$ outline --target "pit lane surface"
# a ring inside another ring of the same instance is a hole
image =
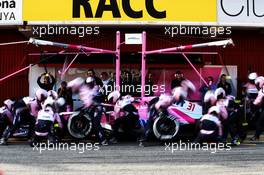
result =
[[[93,150],[82,153],[77,153],[81,151],[67,150],[69,151],[44,151],[40,154],[39,150],[35,150],[24,143],[13,143],[10,145],[0,147],[0,168],[4,170],[4,175],[31,175],[35,174],[44,175],[48,174],[55,175],[68,175],[72,174],[77,175],[91,174],[108,175],[130,175],[134,174],[155,175],[165,175],[169,174],[180,175],[190,175],[195,174],[210,175],[214,174],[221,175],[264,175],[264,142],[255,144],[247,143],[238,147],[234,147],[229,151],[218,151],[215,153],[210,153],[213,151],[206,151],[202,150],[198,151],[191,150],[183,151],[178,150],[174,152],[170,151],[163,145],[159,145],[155,144],[147,147],[140,147],[134,143],[122,143],[115,145],[100,147],[98,151]]]

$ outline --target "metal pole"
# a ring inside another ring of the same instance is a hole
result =
[[[93,51],[97,52],[104,53],[114,54],[116,52],[114,51],[103,49],[96,48],[84,46],[80,45],[68,44],[56,42],[46,41],[47,40],[42,40],[31,38],[29,39],[29,43],[36,45],[52,46],[61,47],[65,49],[74,49],[88,51]]]
[[[27,41],[23,41],[11,42],[4,43],[0,43],[0,46],[12,45],[17,44],[24,44],[29,42],[28,39]]]
[[[121,47],[120,40],[120,31],[117,31],[116,34],[116,90],[120,91],[120,78],[121,74],[120,67],[120,45]]]
[[[145,85],[146,69],[146,34],[145,30],[142,34],[142,61],[141,76],[141,98],[143,99],[145,96]]]
[[[157,50],[147,51],[146,54],[159,54],[165,52],[170,52],[181,51],[194,48],[198,48],[211,47],[217,47],[221,46],[226,47],[228,45],[234,45],[233,40],[231,39],[227,40],[225,40],[210,42],[198,44],[188,45],[176,47],[161,49]]]
[[[218,52],[163,52],[158,54],[165,55],[173,55],[180,54],[195,55],[218,55]]]
[[[208,88],[210,86],[208,84],[199,72],[195,67],[184,53],[182,54],[186,60],[190,65],[196,73],[204,83]]]
[[[4,77],[0,79],[0,82],[4,81],[4,80],[17,74],[31,68],[33,66],[31,63],[30,65],[19,70],[15,72]]]
[[[69,69],[74,62],[77,58],[79,55],[79,53],[76,54],[76,55],[67,67],[62,73],[62,76],[66,75],[65,74]]]

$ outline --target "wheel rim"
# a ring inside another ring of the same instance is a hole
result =
[[[173,117],[167,116],[169,117],[160,117],[156,119],[153,126],[153,130],[156,137],[161,140],[168,140],[172,139],[177,135],[179,128],[179,122],[175,119]]]
[[[72,116],[69,120],[68,126],[69,130],[69,133],[74,137],[79,139],[83,139],[88,136],[91,131],[92,127],[92,122],[89,116],[89,115],[78,116],[78,115],[76,116]]]

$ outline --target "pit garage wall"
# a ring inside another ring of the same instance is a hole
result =
[[[219,50],[223,58],[224,64],[229,65],[237,65],[238,73],[238,87],[240,87],[241,83],[247,80],[247,75],[249,70],[258,72],[260,75],[264,75],[264,65],[263,67],[264,52],[263,48],[264,34],[263,30],[257,29],[246,29],[242,30],[234,30],[230,37],[233,39],[236,45],[235,47],[228,47],[228,48]],[[0,76],[1,78],[19,69],[37,61],[39,61],[39,57],[24,57],[28,53],[39,52],[40,49],[34,46],[21,44],[21,45],[0,46]],[[5,99],[15,97],[13,98],[18,98],[29,95],[28,70],[0,83],[0,103]],[[148,37],[149,49],[155,49],[175,46],[172,43],[198,43],[202,41],[199,38],[195,39],[185,36],[178,36],[175,38],[166,37],[166,41],[159,39],[165,35],[163,30],[156,29],[154,30],[147,30],[148,36],[151,35],[156,37]],[[108,40],[100,40],[102,35],[96,37],[96,41],[92,38],[78,38],[78,40],[68,37],[63,37],[59,40],[56,36],[46,39],[68,43],[74,42],[79,44],[90,45],[85,41],[89,40],[92,44],[91,46],[112,49],[116,46],[112,43],[115,39],[115,32],[117,28],[101,32],[106,35]],[[0,29],[0,43],[6,42],[10,42],[27,40],[28,38],[15,29]],[[214,65],[221,64],[218,58],[211,58],[210,56],[206,56],[205,62],[210,62]],[[127,29],[121,30],[121,33],[130,32],[139,32],[143,30]],[[124,51],[131,50],[131,46],[127,47],[123,44],[121,48]],[[137,47],[133,50],[141,49]],[[211,49],[206,49],[206,51],[211,51]]]
[[[200,72],[205,79],[209,76],[213,77],[216,83],[218,83],[219,78],[223,73],[230,75],[228,81],[232,86],[232,95],[236,96],[237,90],[237,66],[228,66],[224,67],[215,65],[217,66],[207,66],[200,68]],[[171,79],[172,80],[175,73],[175,69],[152,69],[147,72],[153,74],[154,84],[160,86],[165,84],[166,93],[170,93],[171,89],[170,88]],[[63,77],[58,73],[60,69],[58,68],[47,68],[47,71],[55,75],[57,81],[55,86],[54,91],[58,89],[62,80],[66,81],[68,82],[77,77],[81,77],[85,78],[86,76],[87,68],[70,68],[64,77]],[[192,94],[190,97],[191,100],[201,100],[199,89],[204,85],[202,81],[196,73],[190,68],[182,68],[180,69],[176,69],[181,71],[184,75],[186,79],[188,79],[193,82],[197,89],[196,93]],[[34,96],[35,91],[39,88],[37,81],[38,76],[42,74],[45,70],[43,67],[35,66],[30,69],[29,74],[29,92],[30,96]],[[103,72],[113,72],[116,70],[108,68],[110,69],[95,69],[96,75],[99,76]],[[131,73],[133,71],[139,73],[139,69],[130,69]],[[76,99],[80,99],[76,94],[73,98]],[[158,96],[161,92],[159,91],[154,94]],[[78,105],[80,104],[75,104]]]

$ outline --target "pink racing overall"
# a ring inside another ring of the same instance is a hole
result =
[[[62,128],[62,123],[60,117],[56,112],[55,114],[51,106],[47,106],[46,108],[39,111],[38,114],[36,123],[35,128],[35,135],[32,140],[33,140],[34,143],[38,143],[41,137],[47,137],[51,142],[55,142],[56,141],[56,137],[54,133],[54,125],[55,121],[57,121],[60,128]]]
[[[95,133],[100,143],[104,142],[106,139],[104,130],[101,125],[101,120],[103,109],[102,105],[101,104],[101,99],[99,90],[99,86],[96,85],[93,87],[92,88],[86,85],[84,85],[79,89],[80,98],[84,105],[84,109],[89,109],[90,113],[91,113],[93,118],[92,118],[94,126]]]
[[[201,121],[201,128],[197,138],[195,140],[196,143],[211,142],[219,142],[222,135],[223,134],[222,129],[221,121],[218,118],[218,117],[211,114],[207,114],[203,116],[200,121]]]
[[[264,86],[260,91],[259,89],[258,95],[257,97],[253,103],[253,104],[262,109],[261,113],[256,123],[256,127],[255,138],[258,139],[259,139],[260,136],[263,130],[264,122],[264,102],[263,104],[264,96]]]
[[[28,97],[24,97],[24,98],[19,100],[15,102],[14,107],[14,115],[13,124],[9,127],[7,128],[3,134],[3,138],[5,142],[6,143],[9,137],[12,136],[15,131],[22,125],[29,125],[29,131],[28,138],[31,138],[32,134],[33,135],[36,118],[36,112],[41,109],[41,105],[39,104],[35,98]]]

